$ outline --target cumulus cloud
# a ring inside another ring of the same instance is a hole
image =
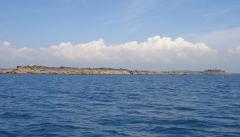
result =
[[[0,66],[5,67],[12,67],[17,65],[36,64],[54,66],[62,66],[89,67],[106,67],[138,69],[163,70],[177,70],[188,69],[193,70],[211,68],[217,58],[217,51],[209,47],[203,43],[192,43],[187,41],[181,38],[172,39],[168,37],[153,36],[142,42],[134,41],[116,45],[109,45],[105,44],[103,39],[98,40],[80,44],[73,44],[69,42],[64,42],[44,48],[16,48],[12,47],[9,42],[4,42],[2,46],[0,46]]]

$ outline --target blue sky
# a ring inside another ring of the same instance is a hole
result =
[[[63,41],[70,41],[74,43],[85,42],[100,38],[103,38],[108,43],[112,44],[135,40],[143,40],[148,37],[155,35],[161,35],[174,37],[181,36],[188,36],[193,34],[204,33],[219,30],[240,27],[240,20],[239,16],[240,10],[240,1],[236,0],[122,0],[118,1],[112,0],[105,0],[101,1],[97,0],[40,0],[36,1],[30,0],[0,0],[0,28],[1,32],[0,37],[0,41],[9,41],[16,46],[33,46],[42,47]]]
[[[46,65],[68,65],[84,67],[93,66],[107,66],[111,67],[117,65],[107,59],[113,56],[119,60],[118,64],[123,63],[121,67],[160,70],[165,69],[190,69],[194,70],[210,68],[222,68],[234,72],[240,71],[240,63],[237,61],[240,56],[240,0],[118,0],[120,1],[112,0],[0,0],[0,44],[0,58],[0,67],[11,67],[15,65],[24,64],[35,63]],[[200,56],[209,57],[204,59],[211,60],[205,63],[203,59],[199,59]],[[43,56],[53,59],[47,63]],[[134,65],[129,64],[132,62],[139,62]],[[84,49],[80,48],[81,45],[86,45]],[[132,41],[137,41],[137,43],[129,43]],[[228,57],[223,59],[221,55]],[[98,58],[103,59],[95,62]],[[205,42],[205,46],[200,44]],[[116,49],[111,47],[116,45]],[[146,43],[149,47],[145,47]],[[114,55],[109,53],[112,51]],[[142,62],[137,60],[145,60]],[[155,54],[150,56],[153,52]],[[174,62],[176,60],[181,62]]]

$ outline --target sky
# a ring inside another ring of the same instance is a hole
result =
[[[239,15],[240,11],[240,0],[125,0],[62,0],[0,0],[0,68],[14,67],[18,65],[37,64],[41,65],[56,66],[91,67],[106,67],[157,70],[201,70],[215,68],[225,69],[230,72],[240,72],[240,19]]]

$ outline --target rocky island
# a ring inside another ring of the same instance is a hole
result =
[[[135,70],[123,69],[103,68],[82,68],[66,67],[60,66],[62,67],[51,67],[35,65],[30,65],[26,66],[17,66],[16,68],[12,69],[0,69],[0,74],[117,74],[136,75],[198,75],[217,74],[224,74],[227,73],[223,70],[217,69],[211,69],[204,71],[155,71]]]

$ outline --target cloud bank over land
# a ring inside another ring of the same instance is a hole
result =
[[[15,48],[8,42],[4,42],[0,47],[0,67],[14,67],[18,65],[22,65],[35,64],[53,66],[63,66],[86,67],[107,67],[122,68],[137,69],[160,70],[199,70],[211,68],[225,67],[221,64],[221,57],[216,49],[213,49],[203,43],[192,43],[181,38],[172,39],[168,37],[153,36],[142,42],[134,41],[116,45],[109,45],[105,44],[103,39],[80,44],[73,44],[69,42],[64,42],[44,48],[29,48],[25,47],[21,48]],[[229,56],[235,56],[240,53],[240,48],[230,50],[223,54],[229,54]],[[223,63],[227,64],[228,60]]]

